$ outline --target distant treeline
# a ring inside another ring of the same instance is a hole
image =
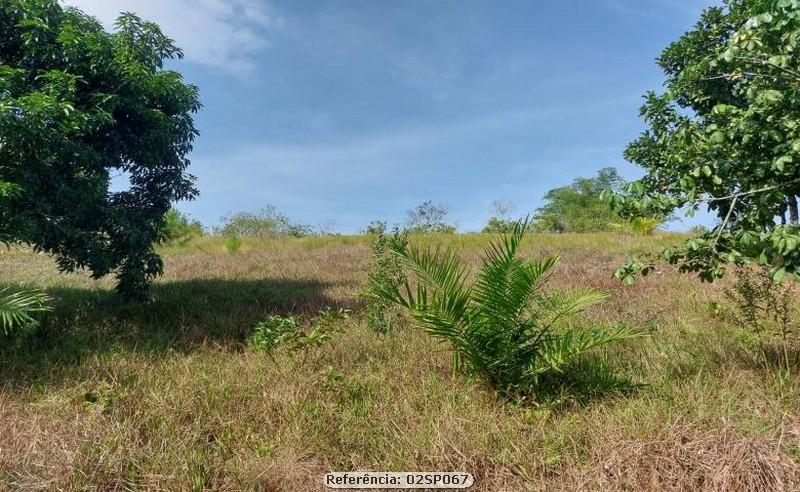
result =
[[[664,217],[641,218],[630,221],[622,220],[604,198],[604,191],[619,192],[625,183],[615,168],[607,167],[599,171],[593,178],[577,178],[569,185],[552,189],[544,195],[545,203],[531,214],[530,228],[533,232],[570,233],[621,231],[642,234],[650,234],[666,221]],[[239,212],[223,217],[220,225],[210,229],[211,233],[228,237],[298,237],[333,234],[334,225],[329,222],[317,227],[292,220],[270,204],[255,212]],[[457,224],[451,217],[451,209],[447,205],[428,200],[407,211],[406,223],[394,227],[415,234],[451,234],[456,232]],[[171,243],[185,242],[192,237],[204,234],[205,230],[199,222],[173,208],[167,215],[163,241]],[[500,233],[512,231],[518,219],[513,214],[516,208],[510,201],[494,200],[489,207],[491,216],[481,233]],[[361,234],[378,235],[385,233],[389,227],[386,221],[374,220],[361,230]]]

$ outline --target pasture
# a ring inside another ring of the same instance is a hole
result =
[[[394,470],[467,471],[477,478],[473,490],[789,490],[800,486],[800,382],[765,351],[755,349],[748,333],[729,320],[724,292],[731,279],[708,286],[667,266],[627,287],[611,275],[628,257],[679,242],[683,236],[661,233],[651,237],[601,234],[530,234],[523,255],[563,254],[551,283],[554,287],[594,287],[611,293],[610,299],[586,313],[588,323],[621,323],[643,335],[598,351],[591,360],[634,382],[629,391],[596,397],[566,391],[544,403],[509,403],[478,381],[453,373],[448,347],[409,325],[383,335],[364,325],[362,291],[371,259],[369,236],[245,239],[236,254],[227,253],[221,237],[201,237],[183,246],[161,248],[166,273],[154,284],[149,304],[127,304],[113,293],[113,279],[93,280],[83,274],[59,275],[52,258],[17,248],[1,252],[2,281],[43,289],[55,300],[38,331],[24,338],[8,338],[0,350],[0,489],[19,490],[322,490],[322,474],[332,470]],[[338,335],[304,355],[256,353],[246,343],[254,325],[269,315],[297,315],[307,320],[326,308],[351,310]],[[488,235],[466,234],[413,239],[453,246],[476,267]]]

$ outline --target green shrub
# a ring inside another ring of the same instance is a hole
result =
[[[576,290],[569,292],[548,292],[542,289],[558,259],[556,255],[543,259],[520,259],[515,256],[530,222],[524,220],[517,223],[513,232],[496,238],[485,251],[481,269],[473,285],[467,285],[469,270],[451,250],[412,247],[402,243],[392,244],[393,250],[413,276],[413,282],[406,275],[400,285],[389,283],[379,285],[371,291],[374,297],[406,307],[416,323],[431,335],[451,344],[456,369],[462,368],[472,375],[480,377],[505,396],[524,399],[541,394],[540,390],[556,388],[566,370],[583,355],[600,346],[635,336],[631,331],[623,327],[608,329],[593,327],[582,329],[566,323],[572,316],[605,299],[607,294],[592,290]]]
[[[782,361],[787,367],[790,363],[790,348],[797,343],[796,300],[792,291],[793,282],[775,283],[768,268],[755,266],[751,268],[743,268],[738,273],[736,283],[724,293],[734,308],[728,311],[730,318],[764,348],[764,342],[768,343],[775,339],[779,340]]]
[[[168,245],[173,245],[182,246],[188,243],[192,238],[202,236],[203,234],[203,229],[200,222],[192,219],[175,208],[171,208],[164,216],[164,223],[161,232],[162,238],[161,242]]]
[[[313,234],[313,229],[310,225],[293,222],[288,216],[281,213],[272,205],[267,206],[255,212],[240,212],[222,218],[223,225],[215,229],[218,234],[229,236],[259,237],[286,236],[301,237]]]
[[[402,285],[404,278],[403,267],[400,259],[393,251],[405,248],[408,242],[407,234],[396,230],[390,235],[380,234],[372,243],[373,258],[368,275],[368,284],[362,295],[367,298],[366,322],[368,327],[379,333],[385,334],[395,329],[398,324],[398,314],[394,308],[394,303],[373,294],[389,290],[396,289]]]
[[[232,255],[238,252],[241,246],[242,242],[238,237],[234,236],[230,236],[226,238],[224,245],[225,249],[228,253]]]
[[[486,226],[482,229],[481,233],[503,234],[513,232],[514,228],[516,225],[516,221],[511,220],[498,217],[491,217],[488,222]]]
[[[312,319],[309,327],[304,327],[301,318],[294,316],[285,317],[279,316],[270,316],[255,326],[249,338],[249,345],[254,351],[272,354],[279,348],[285,349],[288,353],[293,354],[303,352],[305,358],[309,350],[322,346],[343,329],[339,321],[349,318],[349,311],[342,309],[335,310],[327,309],[320,312],[318,316]]]
[[[38,322],[34,315],[41,312],[50,311],[48,304],[50,298],[42,292],[37,290],[26,290],[14,292],[9,292],[10,288],[0,289],[0,324],[5,335],[10,335],[28,331],[36,327]]]
[[[276,316],[269,316],[263,321],[256,324],[249,338],[249,346],[255,351],[273,352],[278,346],[285,345],[295,346],[301,334],[300,318],[293,316],[288,317]]]

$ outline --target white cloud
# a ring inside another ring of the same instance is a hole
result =
[[[278,28],[282,21],[275,16],[265,0],[65,0],[66,4],[79,8],[85,12],[98,18],[108,29],[112,29],[117,16],[123,11],[131,11],[143,18],[158,23],[165,34],[174,39],[183,50],[188,61],[236,73],[246,73],[255,67],[254,57],[268,46],[267,36],[270,30]]]

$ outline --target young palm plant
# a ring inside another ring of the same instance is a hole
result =
[[[0,290],[0,326],[4,334],[7,335],[22,331],[36,325],[36,321],[32,314],[39,312],[47,311],[50,309],[47,303],[50,299],[43,292],[36,290],[27,290],[10,293],[8,288]]]
[[[607,294],[594,290],[576,290],[565,292],[546,292],[543,288],[558,260],[558,255],[540,259],[517,258],[516,254],[530,224],[527,219],[516,223],[513,232],[496,237],[485,250],[482,266],[473,284],[468,284],[470,270],[453,251],[440,248],[421,248],[401,243],[394,245],[393,250],[411,275],[398,285],[382,284],[374,286],[371,295],[407,308],[415,322],[429,334],[452,345],[455,367],[482,378],[503,395],[513,398],[534,398],[546,379],[558,378],[573,361],[596,347],[637,335],[625,328],[605,329],[600,328],[576,329],[568,325],[569,318],[606,298]]]

